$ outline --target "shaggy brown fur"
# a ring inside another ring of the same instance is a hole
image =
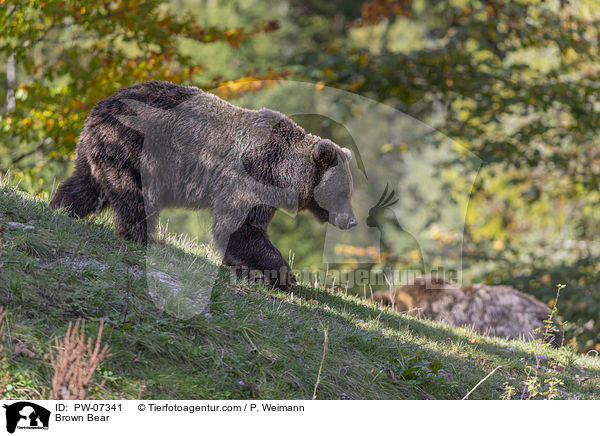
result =
[[[289,265],[267,237],[267,227],[277,208],[311,211],[318,219],[345,229],[356,224],[350,200],[353,188],[349,164],[351,153],[330,141],[309,134],[283,114],[268,109],[250,110],[240,108],[196,88],[152,81],[125,88],[97,104],[87,118],[78,143],[73,174],[60,185],[50,204],[52,208],[64,207],[74,217],[83,217],[110,204],[120,236],[147,243],[160,210],[167,207],[210,208],[212,212],[214,237],[227,265],[263,272],[269,283],[285,288],[295,282]]]
[[[548,319],[550,312],[548,307],[531,296],[520,292],[509,286],[490,286],[483,284],[461,285],[435,277],[427,276],[417,279],[411,284],[389,291],[379,291],[373,294],[373,300],[394,307],[397,312],[406,312],[410,315],[447,323],[453,326],[472,328],[480,333],[513,339],[539,337],[533,332],[538,328],[545,332],[544,320]],[[559,331],[550,335],[549,342],[558,347],[562,344],[562,332],[558,324],[554,321],[554,327]]]

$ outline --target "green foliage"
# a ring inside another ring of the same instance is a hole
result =
[[[469,1],[406,2],[410,18],[405,18],[403,13],[385,23],[399,33],[407,19],[423,23],[426,39],[412,49],[392,50],[390,39],[382,41],[383,47],[379,52],[336,39],[330,46],[306,54],[303,60],[307,77],[383,100],[395,100],[396,106],[422,119],[437,100],[448,104],[448,114],[439,130],[456,140],[460,140],[486,162],[501,162],[509,167],[531,166],[551,168],[554,175],[567,174],[576,180],[595,186],[597,182],[593,171],[584,171],[595,151],[594,133],[600,126],[598,113],[594,109],[599,97],[592,86],[598,53],[597,23],[600,16],[597,6],[592,2],[564,7],[549,3],[524,1],[504,2]]]
[[[168,2],[163,0],[92,1],[88,0],[40,0],[24,2],[4,1],[0,10],[0,63],[16,68],[18,81],[8,84],[6,74],[0,76],[0,91],[14,93],[15,104],[0,119],[0,166],[4,171],[9,168],[25,178],[28,186],[47,187],[73,157],[77,137],[89,110],[101,99],[126,86],[152,79],[190,84],[204,66],[179,50],[180,43],[185,40],[206,43],[224,42],[235,48],[258,33],[274,31],[278,25],[274,22],[257,22],[249,29],[200,25],[192,15],[176,13]],[[203,85],[209,88],[217,86],[218,82],[209,81]]]
[[[511,284],[548,302],[553,298],[553,282],[565,283],[569,290],[564,297],[560,316],[567,321],[568,337],[577,336],[582,350],[599,346],[600,329],[597,322],[599,292],[596,268],[600,261],[597,245],[599,196],[597,175],[600,164],[596,138],[600,127],[597,86],[600,9],[596,1],[557,2],[454,0],[436,2],[424,0],[392,2],[376,0],[364,4],[361,19],[354,21],[343,37],[334,38],[304,53],[298,62],[298,73],[309,79],[372,97],[431,124],[483,161],[483,167],[473,166],[470,174],[478,173],[468,205],[463,245],[464,280]],[[402,165],[404,155],[397,145],[392,144],[385,157]],[[449,221],[438,220],[439,228],[448,227]],[[435,219],[435,209],[429,209],[428,217]],[[456,174],[445,180],[456,183]]]
[[[422,352],[418,352],[414,355],[401,360],[394,358],[390,360],[388,370],[393,378],[395,373],[396,374],[406,380],[412,380],[418,382],[430,378],[437,379],[438,383],[443,383],[445,379],[443,378],[444,371],[442,370],[443,366],[442,362],[438,359],[431,361],[425,359]]]

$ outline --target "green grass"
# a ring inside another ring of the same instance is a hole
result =
[[[69,321],[85,317],[87,334],[95,337],[101,318],[106,322],[103,339],[113,353],[96,371],[94,398],[213,399],[311,399],[321,370],[317,399],[461,399],[497,366],[502,366],[470,394],[469,399],[495,399],[511,397],[600,399],[600,358],[578,354],[566,348],[556,350],[540,342],[509,341],[406,316],[334,290],[300,285],[291,294],[242,282],[227,286],[226,273],[218,267],[218,257],[209,247],[180,236],[159,234],[161,242],[147,248],[120,239],[114,234],[108,214],[77,221],[63,214],[49,212],[46,199],[30,197],[4,181],[0,187],[0,304],[8,310],[7,340],[0,366],[11,379],[4,394],[6,398],[48,398],[53,372],[48,353],[55,337],[64,335]],[[36,354],[34,358],[15,353],[16,338]],[[329,336],[322,367],[325,328]],[[17,222],[34,227],[29,229],[9,223]]]

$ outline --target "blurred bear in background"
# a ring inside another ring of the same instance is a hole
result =
[[[563,332],[560,326],[551,314],[550,308],[531,296],[520,292],[513,287],[501,285],[493,286],[482,284],[460,285],[436,276],[427,275],[416,279],[410,284],[387,291],[378,291],[373,294],[372,300],[391,306],[398,312],[405,312],[413,316],[444,322],[453,326],[471,328],[483,335],[490,335],[512,339],[543,339],[557,347],[562,346]],[[551,319],[549,323],[544,322]]]

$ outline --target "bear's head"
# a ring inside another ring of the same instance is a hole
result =
[[[330,223],[341,229],[349,229],[357,224],[351,202],[351,197],[353,193],[353,181],[349,164],[352,157],[350,150],[341,147],[327,139],[320,139],[314,146],[312,153],[312,158],[316,166],[315,177],[315,185],[313,189],[311,201],[308,208],[319,220]]]

